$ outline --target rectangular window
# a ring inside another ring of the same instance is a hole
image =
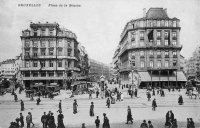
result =
[[[44,36],[45,36],[45,32],[44,28],[41,32],[41,35]]]
[[[160,27],[160,21],[157,21],[157,27]]]
[[[46,47],[46,42],[44,41],[41,42],[41,47],[44,48]]]
[[[161,40],[157,40],[157,44],[158,46],[161,45]]]
[[[161,61],[157,61],[157,67],[161,67]]]
[[[36,36],[37,36],[37,30],[34,30],[33,35]]]
[[[53,30],[50,30],[49,33],[50,36],[53,36]]]
[[[58,63],[58,67],[62,67],[62,60],[59,60]]]
[[[25,62],[25,67],[28,68],[30,67],[29,63],[30,64],[29,62]]]
[[[159,51],[157,51],[157,57],[160,58],[161,56],[161,52]]]
[[[132,24],[133,29],[134,28],[134,24]]]
[[[168,40],[165,40],[165,46],[168,46],[169,45]]]
[[[165,56],[169,56],[169,52],[167,51],[165,51]]]
[[[49,61],[49,67],[53,67],[53,61]]]
[[[131,41],[135,41],[135,32],[132,32],[131,35]]]
[[[150,67],[153,68],[153,61],[150,61]]]
[[[36,61],[33,62],[33,67],[38,67],[38,62]]]
[[[68,62],[68,67],[71,67],[71,63],[69,59]]]
[[[153,56],[153,51],[151,49],[149,52],[150,57],[151,56]]]
[[[177,61],[175,59],[173,62],[173,66],[176,66],[177,65]]]
[[[33,52],[33,56],[36,57],[38,56],[38,49],[34,49]]]
[[[68,56],[71,56],[71,51],[68,51]]]
[[[132,52],[131,57],[131,59],[135,59],[135,52]]]
[[[62,41],[59,41],[58,43],[58,47],[62,47]]]
[[[53,53],[54,49],[49,49],[49,55],[53,55]]]
[[[177,56],[177,52],[175,51],[173,51],[172,54],[175,59]]]
[[[164,20],[161,21],[161,26],[164,26]]]
[[[144,51],[140,51],[140,56],[144,56]]]
[[[46,77],[46,72],[41,72],[41,77]]]
[[[26,57],[30,56],[30,50],[25,50],[25,55]]]
[[[33,73],[33,77],[38,77],[38,72],[33,72],[32,75]]]
[[[168,27],[168,21],[165,21],[165,27]]]
[[[58,56],[61,56],[62,54],[62,49],[58,49]]]
[[[45,61],[41,61],[41,63],[40,61],[41,67],[45,67]]]
[[[63,72],[57,72],[58,77],[62,77],[63,76]]]
[[[41,49],[41,55],[44,56],[45,56],[46,52],[46,49]]]
[[[161,38],[161,32],[159,31],[157,31],[157,38]]]
[[[144,39],[144,32],[142,30],[140,33],[140,39]]]
[[[173,21],[173,27],[177,27],[176,22],[177,21]]]
[[[174,46],[178,44],[177,43],[176,40],[173,40],[172,43]]]
[[[177,36],[177,33],[176,32],[172,32],[173,39],[174,38],[178,37]]]
[[[54,47],[54,41],[49,41],[49,47]]]
[[[165,61],[165,66],[166,68],[169,67],[169,61]]]
[[[141,61],[140,63],[140,67],[143,68],[144,68],[144,61]]]
[[[144,25],[143,21],[140,21],[140,27],[144,27]]]
[[[33,43],[33,47],[38,47],[38,42],[34,41]]]
[[[54,72],[49,72],[49,76],[52,77],[54,76]]]
[[[165,31],[165,38],[168,38],[169,34],[169,32],[167,31]]]
[[[25,43],[25,47],[30,47],[30,42],[26,41]]]

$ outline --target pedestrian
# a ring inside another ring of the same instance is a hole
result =
[[[16,93],[14,93],[14,99],[16,103],[18,100],[18,98]]]
[[[82,123],[82,128],[86,128],[85,123]]]
[[[190,128],[195,128],[195,126],[192,118],[190,118]]]
[[[152,109],[154,112],[157,106],[156,99],[154,97],[154,100],[152,102]]]
[[[150,91],[147,91],[147,96],[149,102],[151,100],[151,96]]]
[[[171,128],[178,128],[177,121],[175,118],[172,122],[172,124]]]
[[[100,122],[99,117],[98,115],[95,121],[96,127],[97,128],[101,127],[100,126]]]
[[[174,119],[174,115],[171,109],[170,111],[170,115],[169,115],[171,123]]]
[[[90,109],[90,116],[94,116],[94,104],[95,103],[91,102]]]
[[[51,111],[49,111],[49,113],[47,115],[47,126],[49,127],[51,115]]]
[[[76,99],[74,99],[73,108],[73,113],[76,114],[77,112],[77,107],[78,105]]]
[[[39,96],[36,101],[38,102],[35,104],[39,105],[41,101]]]
[[[123,101],[124,97],[124,95],[121,91],[121,101]]]
[[[64,115],[63,116],[62,111],[60,111],[57,119],[58,119],[58,124],[57,128],[65,128],[63,121]]]
[[[23,117],[22,113],[20,113],[20,118],[19,119],[21,128],[25,127],[24,126],[24,115]]]
[[[134,93],[136,98],[137,98],[137,90],[136,88]]]
[[[56,128],[55,121],[55,120],[52,112],[49,120],[49,128]]]
[[[42,114],[41,121],[43,125],[43,128],[47,128],[47,116],[45,111],[43,116]]]
[[[140,126],[140,128],[148,128],[148,126],[145,119],[144,121],[143,119],[143,122]]]
[[[59,105],[59,110],[63,111],[62,110],[62,102],[61,104],[62,100],[60,100]]]
[[[128,106],[127,113],[127,123],[125,124],[128,124],[129,120],[132,124],[133,122],[133,120],[130,106]]]
[[[98,98],[99,92],[97,89],[96,94],[96,98]]]
[[[31,120],[31,116],[29,111],[28,114],[26,117],[27,128],[30,128]]]
[[[150,120],[148,122],[148,128],[154,128]]]
[[[16,120],[16,128],[19,128],[20,124],[19,126],[20,119],[18,117],[14,120]]]
[[[178,99],[179,106],[180,105],[184,104],[183,103],[183,99],[181,94]]]
[[[32,114],[33,113],[29,112],[30,116],[30,120],[32,125],[34,126],[34,124],[32,120]]]
[[[89,99],[92,99],[92,90],[89,90]]]
[[[109,109],[110,107],[110,99],[108,98],[106,102],[106,105]]]
[[[153,96],[155,96],[155,90],[153,89],[152,97]]]
[[[105,113],[103,113],[104,118],[103,127],[101,128],[110,128],[109,119],[107,118]]]
[[[21,111],[24,111],[24,103],[21,99]]]

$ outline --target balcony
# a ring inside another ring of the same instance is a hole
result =
[[[165,55],[165,58],[169,58],[169,55]]]
[[[140,37],[140,40],[144,40],[144,37]]]
[[[150,55],[149,58],[154,58],[154,56],[152,55]]]
[[[173,55],[173,58],[177,58],[177,55]]]
[[[135,41],[135,38],[132,38],[131,40],[132,42]]]
[[[157,58],[161,58],[161,55],[157,55]]]
[[[145,58],[143,54],[142,56],[139,57],[141,58]]]

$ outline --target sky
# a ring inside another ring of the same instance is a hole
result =
[[[128,22],[133,19],[141,18],[143,15],[143,7],[147,10],[152,7],[158,7],[167,8],[167,13],[170,18],[177,17],[180,21],[181,30],[180,35],[180,42],[183,46],[181,53],[186,59],[192,56],[192,52],[200,45],[200,14],[199,16],[200,8],[200,0],[14,0],[1,0],[0,3],[0,61],[7,59],[14,58],[21,53],[21,31],[29,28],[30,22],[38,23],[39,22],[57,22],[62,26],[70,30],[76,34],[78,38],[78,42],[85,47],[89,57],[98,61],[108,64],[112,62],[112,58],[117,47],[120,39],[120,35],[126,24]],[[75,5],[80,5],[80,7],[49,7],[49,4],[66,5],[72,4]],[[19,7],[18,4],[41,4],[41,7]]]

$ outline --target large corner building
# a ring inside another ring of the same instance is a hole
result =
[[[69,30],[64,28],[60,28],[58,23],[46,23],[31,23],[29,29],[22,31],[21,42],[22,40],[22,65],[20,69],[22,74],[22,79],[25,87],[29,87],[37,83],[41,83],[48,85],[51,83],[57,83],[61,86],[75,78],[80,70],[78,67],[78,56],[79,54],[77,38],[75,34]]]
[[[162,8],[150,8],[147,12],[144,8],[144,13],[142,18],[132,20],[127,23],[121,35],[121,39],[119,43],[118,47],[113,58],[115,64],[118,69],[120,77],[120,83],[123,85],[132,84],[134,80],[133,74],[135,73],[139,76],[140,82],[139,87],[146,87],[150,86],[155,87],[180,86],[184,85],[186,81],[186,77],[185,76],[180,68],[180,52],[182,48],[180,41],[180,31],[181,29],[180,24],[180,20],[176,18],[170,18],[167,13],[167,10]]]

